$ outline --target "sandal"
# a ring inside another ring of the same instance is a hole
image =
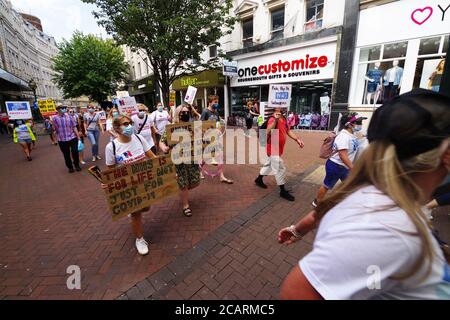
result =
[[[235,183],[233,181],[228,179],[223,179],[225,180],[221,180],[221,183],[231,184],[230,185]]]
[[[184,209],[183,210],[183,214],[187,217],[192,217],[192,211],[189,207]]]

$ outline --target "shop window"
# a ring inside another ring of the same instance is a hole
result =
[[[242,22],[243,38],[243,43],[244,47],[248,47],[253,45],[253,18],[252,18]]]
[[[381,56],[381,46],[376,46],[374,47],[373,47],[361,49],[360,56],[360,61],[371,61],[380,60]]]
[[[274,9],[271,13],[271,39],[274,40],[278,39],[282,39],[284,35],[285,12],[285,7],[282,7],[282,8],[275,10]]]
[[[397,43],[393,43],[384,45],[383,58],[384,59],[389,59],[406,57],[407,48],[408,46],[408,42],[401,42]]]
[[[307,0],[306,3],[306,15],[305,32],[312,31],[322,28],[323,22],[323,20],[324,0]]]
[[[441,37],[433,37],[435,38],[422,39],[420,42],[419,55],[435,54],[439,53],[439,49],[441,41]]]
[[[446,53],[447,53],[449,48],[449,41],[450,35],[447,35],[446,37],[445,35],[443,47],[443,51],[441,52]]]

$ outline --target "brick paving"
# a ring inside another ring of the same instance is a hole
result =
[[[33,161],[29,163],[25,161],[21,150],[4,136],[0,136],[0,283],[0,299],[114,299],[126,293],[127,298],[158,297],[172,282],[183,286],[167,292],[173,298],[182,298],[192,293],[192,298],[206,297],[210,293],[218,296],[237,294],[243,278],[256,276],[258,270],[267,282],[256,282],[252,288],[253,296],[275,298],[277,281],[284,275],[299,256],[298,250],[306,252],[308,247],[280,248],[271,237],[280,225],[293,222],[299,218],[298,205],[307,211],[308,205],[300,201],[293,204],[279,201],[274,180],[266,179],[270,189],[264,190],[255,187],[253,181],[259,170],[257,165],[226,166],[226,175],[235,180],[235,186],[220,184],[217,180],[207,179],[190,195],[194,216],[190,219],[182,217],[179,197],[169,198],[144,215],[144,234],[151,243],[149,256],[141,257],[136,253],[133,236],[127,220],[112,222],[106,208],[106,202],[97,182],[86,172],[69,175],[66,171],[59,148],[50,145],[49,137],[41,137],[33,154]],[[295,178],[307,168],[321,161],[316,157],[325,134],[314,132],[301,132],[307,147],[300,151],[292,141],[287,144],[286,158],[292,184],[296,182]],[[71,265],[79,265],[82,271],[81,290],[69,291],[66,286],[66,268]],[[201,280],[194,275],[189,278],[179,278],[201,260],[205,261],[205,252],[214,254],[202,264]],[[312,197],[316,188],[300,186],[294,189],[296,196]],[[251,265],[260,266],[246,274]],[[206,278],[220,271],[217,278]],[[102,137],[102,150],[107,138]],[[232,276],[234,282],[225,281]],[[277,210],[270,210],[272,204]]]

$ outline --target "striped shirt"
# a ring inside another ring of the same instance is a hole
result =
[[[57,115],[52,118],[53,124],[55,130],[57,135],[58,141],[63,142],[71,141],[72,140],[76,138],[76,135],[73,129],[77,127],[77,123],[75,119],[75,118],[69,115],[66,114],[62,116],[58,115]]]

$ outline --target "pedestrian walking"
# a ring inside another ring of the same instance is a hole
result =
[[[110,141],[112,141],[117,138],[117,134],[115,132],[113,127],[113,123],[114,119],[119,117],[120,115],[119,110],[115,107],[111,109],[108,115],[108,117],[106,121],[106,131],[110,138]]]
[[[68,110],[67,106],[59,104],[56,109],[57,109],[58,114],[52,118],[53,126],[58,140],[58,144],[62,153],[64,157],[66,166],[69,170],[69,173],[74,173],[76,169],[78,172],[82,171],[80,164],[78,149],[79,133],[77,129],[77,125],[76,121],[74,117],[67,114]]]
[[[134,126],[135,133],[142,135],[149,145],[153,153],[157,153],[156,147],[153,136],[154,137],[156,133],[156,128],[155,130],[151,115],[150,116],[148,112],[148,108],[143,104],[138,104],[138,114],[133,116],[132,115],[132,119]],[[164,128],[165,130],[165,125]]]
[[[164,134],[167,123],[168,124],[172,121],[172,117],[169,113],[168,111],[165,111],[162,103],[158,103],[157,108],[151,115],[150,118],[150,123],[153,124],[154,128],[155,136],[156,140],[154,141],[157,147],[158,145],[159,147],[159,143],[163,134]]]
[[[180,191],[180,195],[182,202],[183,210],[183,214],[187,217],[192,217],[192,212],[189,202],[189,191],[199,186],[200,184],[200,168],[198,164],[194,163],[187,164],[183,163],[176,166],[177,179]],[[183,123],[192,122],[194,116],[191,109],[186,105],[182,105],[177,108],[175,122],[178,123]],[[170,149],[168,145],[167,137],[167,133],[165,131],[161,138],[160,145],[160,149],[165,153],[169,153]]]
[[[343,128],[336,137],[333,143],[332,155],[328,160],[325,167],[326,171],[326,176],[323,184],[319,190],[315,200],[311,203],[315,209],[328,191],[334,188],[338,181],[344,181],[348,176],[351,169],[353,168],[356,157],[359,151],[359,145],[358,138],[354,134],[362,130],[362,122],[368,118],[360,117],[354,114],[346,114],[341,119],[341,128]]]
[[[433,192],[450,172],[450,98],[427,90],[415,90],[410,93],[394,98],[375,111],[368,132],[369,146],[356,163],[345,183],[322,201],[316,209],[294,226],[280,230],[279,243],[291,243],[318,227],[312,251],[304,257],[286,278],[281,289],[281,299],[406,299],[411,300],[434,299],[450,299],[450,255],[448,246],[438,238],[422,207],[430,200]]]
[[[85,128],[83,122],[83,116],[79,113],[77,112],[75,108],[69,108],[68,111],[70,116],[74,117],[75,120],[77,124],[77,130],[79,133],[78,151],[80,162],[80,164],[85,165],[86,163],[84,160],[84,150],[85,146],[84,145],[85,141],[84,139],[86,136]]]
[[[46,132],[50,137],[50,138],[52,145],[57,145],[57,139],[56,139],[54,130],[52,121],[51,120],[49,117],[45,117],[44,122],[44,127]]]
[[[31,127],[22,120],[16,120],[14,124],[13,137],[14,143],[18,143],[22,148],[28,161],[32,161],[31,154],[32,148],[32,144],[36,139],[35,135],[31,129]]]
[[[249,101],[247,104],[246,117],[246,130],[245,135],[248,137],[250,137],[250,131],[248,130],[252,129],[254,122],[254,118],[259,116],[259,110],[256,109],[253,101]]]
[[[283,114],[281,108],[275,108],[273,115],[268,121],[266,130],[267,140],[266,149],[268,158],[265,163],[260,172],[260,174],[255,181],[256,185],[264,189],[268,189],[263,180],[264,177],[270,175],[275,175],[276,182],[280,189],[280,197],[289,201],[295,201],[295,197],[290,194],[290,192],[285,189],[286,177],[286,168],[282,158],[287,138],[288,137],[296,141],[300,148],[304,148],[304,142],[289,129],[286,117]],[[278,132],[278,139],[272,139],[273,136],[277,137]],[[277,132],[272,131],[277,129]]]
[[[101,116],[97,113],[95,113],[95,109],[91,103],[88,108],[88,113],[85,113],[84,118],[84,124],[86,133],[91,145],[92,153],[92,162],[103,159],[99,156],[99,140],[101,132],[103,132],[103,128],[100,124],[100,120]]]
[[[212,95],[208,97],[208,108],[204,109],[201,116],[201,121],[214,121],[220,126],[222,125],[221,122],[225,123],[225,122],[220,116],[218,112],[218,111],[220,107],[219,101],[219,97],[216,95]],[[234,184],[234,181],[226,177],[223,168],[220,173],[220,183],[231,184],[229,185]],[[204,178],[202,173],[201,175],[202,179]]]
[[[117,166],[124,165],[140,161],[146,158],[157,158],[151,150],[150,146],[143,136],[134,133],[133,123],[131,118],[125,115],[121,115],[113,119],[113,127],[114,131],[117,135],[116,139],[108,144],[105,151],[106,165],[110,168],[114,168]],[[149,252],[148,243],[144,238],[142,224],[142,213],[149,211],[150,208],[146,208],[130,215],[131,223],[133,232],[136,237],[135,246],[140,255],[147,255]]]

